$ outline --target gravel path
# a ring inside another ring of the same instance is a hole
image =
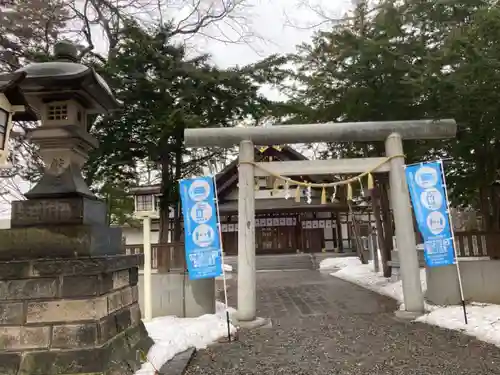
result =
[[[397,304],[392,300],[336,278],[313,271],[258,273],[258,316],[272,317],[273,327],[240,332],[239,341],[229,344],[218,344],[196,354],[187,372],[188,375],[244,374],[275,375],[282,374],[327,375],[339,374],[352,375],[356,374],[371,375],[383,374],[398,375],[435,375],[446,374],[453,375],[468,374],[473,375],[500,374],[500,349],[454,331],[449,331],[421,323],[410,323],[397,320],[393,313]],[[235,286],[231,280],[230,299],[234,301]]]

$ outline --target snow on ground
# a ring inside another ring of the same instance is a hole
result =
[[[195,347],[199,349],[205,348],[210,344],[227,335],[226,309],[224,304],[217,302],[216,309],[216,314],[209,314],[194,318],[180,318],[173,316],[159,317],[145,323],[149,336],[153,339],[155,344],[151,348],[147,356],[149,362],[143,364],[140,370],[138,370],[134,375],[156,375],[155,369],[159,370],[163,365],[177,354],[186,350],[191,347]],[[230,325],[232,334],[236,333],[236,328],[232,325]],[[235,310],[230,307],[229,311],[231,315]]]
[[[472,303],[466,306],[468,321],[468,325],[465,326],[462,306],[455,306],[437,307],[429,313],[417,319],[417,321],[439,326],[444,328],[462,331],[467,334],[476,337],[481,340],[495,345],[500,346],[500,305]]]
[[[223,264],[223,268],[225,272],[231,272],[233,271],[233,267],[231,265],[227,264]]]
[[[327,258],[320,263],[320,269],[337,270],[332,275],[359,285],[379,293],[395,299],[402,304],[403,302],[403,294],[401,281],[393,281],[382,276],[382,273],[375,273],[372,261],[367,265],[362,265],[358,257],[346,257],[344,258]],[[423,288],[426,289],[425,270],[421,270],[421,279],[423,282]],[[380,264],[380,269],[382,269]]]
[[[352,261],[357,259],[359,264],[359,259],[354,257],[340,257],[338,258],[326,258],[321,261],[319,266],[320,270],[328,270],[335,269],[335,270],[349,266],[354,264],[357,263]]]
[[[427,304],[425,306],[427,313],[416,320],[417,321],[434,325],[449,329],[458,330],[484,341],[500,346],[500,305],[472,303],[466,306],[468,321],[465,325],[462,306],[438,306]],[[327,270],[336,270],[331,275],[359,285],[376,292],[393,298],[400,302],[400,308],[404,309],[403,300],[402,282],[384,278],[381,273],[374,273],[373,262],[365,265],[356,257],[347,257],[345,258],[326,258],[320,264],[320,269]],[[425,269],[422,269],[420,274],[423,292],[426,290],[426,284]]]

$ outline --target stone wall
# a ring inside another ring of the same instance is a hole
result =
[[[148,337],[142,322],[138,299],[138,267],[140,259],[138,255],[91,258],[0,262],[0,375],[103,374],[132,374],[139,367],[138,348],[147,352],[152,343]]]

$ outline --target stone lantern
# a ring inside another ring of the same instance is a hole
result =
[[[89,151],[98,146],[97,140],[88,133],[89,126],[88,115],[106,113],[119,109],[119,103],[102,77],[91,68],[76,62],[77,49],[69,42],[61,42],[55,46],[56,61],[31,64],[19,70],[27,74],[21,88],[31,105],[38,111],[42,126],[31,131],[28,138],[40,147],[39,153],[45,164],[46,171],[39,183],[25,196],[30,199],[59,196],[74,197],[76,196],[94,198],[93,194],[82,180],[81,169],[87,159]]]
[[[13,202],[12,208],[11,229],[0,230],[0,339],[0,374],[62,374],[66,375],[95,374],[132,374],[139,366],[138,350],[147,352],[152,343],[142,322],[138,301],[138,269],[141,259],[139,255],[125,255],[120,229],[108,227],[106,205],[96,198],[85,183],[81,171],[90,150],[98,146],[97,140],[89,134],[88,114],[104,114],[119,109],[119,103],[106,83],[94,70],[76,61],[77,49],[68,42],[62,42],[55,45],[55,61],[31,64],[15,72],[25,77],[18,85],[31,107],[36,110],[41,125],[28,133],[28,139],[39,146],[39,153],[45,164],[45,171],[38,183],[26,194],[27,200]],[[0,82],[10,80],[12,75],[0,75]]]
[[[48,241],[51,242],[50,255],[67,256],[69,245],[72,255],[118,254],[122,252],[122,236],[119,228],[108,228],[107,223],[106,204],[95,197],[83,179],[81,169],[88,157],[89,151],[98,146],[97,140],[89,134],[88,116],[94,114],[104,114],[119,109],[119,104],[106,82],[91,68],[76,62],[77,50],[70,42],[60,42],[55,47],[55,61],[30,64],[18,71],[26,76],[20,86],[31,107],[37,111],[41,125],[29,131],[27,135],[29,140],[39,146],[39,153],[45,165],[45,170],[39,182],[25,195],[28,200],[12,202],[11,228],[25,228],[24,233],[32,233],[27,229],[44,227],[48,231],[43,241],[33,236],[27,236],[22,246],[26,247],[25,241],[31,241],[29,256],[46,256]],[[11,246],[17,257],[21,256],[15,243]],[[0,253],[0,258],[8,256],[6,249]],[[14,235],[13,240],[19,244],[19,239]]]

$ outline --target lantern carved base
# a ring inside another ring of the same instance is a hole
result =
[[[59,259],[0,262],[0,357],[0,374],[9,375],[132,375],[140,366],[140,352],[147,353],[153,343],[143,325],[138,302],[138,268],[141,258],[137,255],[121,255],[107,257],[58,260]]]

